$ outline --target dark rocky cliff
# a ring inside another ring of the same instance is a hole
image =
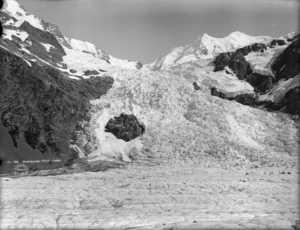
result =
[[[0,112],[1,122],[8,132],[16,149],[19,147],[19,143],[23,138],[32,151],[33,156],[36,151],[49,154],[60,158],[67,164],[71,153],[69,147],[69,143],[73,136],[78,122],[83,119],[88,119],[86,116],[90,106],[90,99],[99,98],[106,93],[113,83],[113,79],[109,76],[82,80],[74,80],[69,78],[53,68],[45,66],[40,66],[31,61],[31,66],[21,58],[1,48],[0,49]],[[1,158],[10,159],[14,159],[21,156],[12,156],[11,153],[1,149]]]
[[[292,43],[279,55],[273,63],[271,67],[276,77],[276,81],[283,80],[281,79],[286,80],[292,78],[297,75],[300,71],[300,34],[298,34],[294,39]]]

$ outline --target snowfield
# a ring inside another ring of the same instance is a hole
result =
[[[209,229],[294,229],[291,227],[299,217],[299,193],[298,174],[297,170],[289,168],[275,168],[233,169],[225,170],[213,166],[209,167],[201,165],[168,165],[152,166],[133,164],[121,169],[114,169],[104,172],[90,172],[58,176],[36,177],[25,177],[17,179],[1,178],[1,218],[0,225],[1,229],[125,229]]]

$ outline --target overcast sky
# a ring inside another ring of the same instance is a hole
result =
[[[191,43],[204,33],[217,37],[223,37],[234,31],[240,31],[252,35],[266,35],[277,37],[298,29],[299,15],[299,0],[176,0],[18,0],[26,10],[40,17],[49,22],[57,25],[65,36],[91,42],[101,49],[118,58],[142,61],[144,63],[150,63],[158,57],[168,53],[173,47],[185,45]]]

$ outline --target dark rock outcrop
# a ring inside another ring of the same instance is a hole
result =
[[[256,52],[258,51],[267,49],[267,45],[262,43],[256,43],[237,49],[235,53],[240,53],[244,56],[245,56],[252,52]]]
[[[123,113],[118,117],[114,117],[114,119],[110,119],[105,127],[105,131],[113,133],[118,139],[121,139],[127,142],[145,133],[145,129],[144,125],[139,122],[137,118],[133,115],[128,115]]]
[[[293,88],[287,92],[282,100],[271,108],[274,110],[281,110],[287,113],[294,115],[300,115],[300,87],[297,87]]]
[[[216,58],[215,57],[214,64],[215,65],[214,72],[225,70],[224,69],[228,64],[231,59],[231,53],[223,53],[219,54]]]
[[[253,86],[255,90],[254,90],[255,92],[264,93],[271,90],[273,88],[275,81],[273,77],[272,76],[262,75],[256,73],[252,73],[248,75],[246,80],[247,80],[248,84],[249,83]]]
[[[284,40],[280,39],[275,39],[271,41],[269,45],[271,48],[276,46],[279,45],[279,46],[286,45],[286,42]]]
[[[244,56],[243,56],[241,52],[236,52],[232,57],[228,63],[228,67],[237,75],[238,79],[242,80],[246,79],[247,75],[251,73],[252,72],[250,66],[250,65],[246,60]]]
[[[71,153],[69,146],[69,141],[73,137],[78,121],[86,117],[90,106],[89,100],[97,98],[106,93],[113,83],[113,79],[109,77],[93,78],[79,81],[71,79],[51,67],[37,65],[33,61],[30,66],[21,58],[12,53],[0,48],[0,110],[1,122],[9,133],[15,146],[18,147],[19,140],[24,139],[31,148],[43,152],[58,156],[67,162]],[[15,157],[17,158],[21,156],[11,156],[8,151],[3,158]]]
[[[214,71],[215,72],[219,71],[224,70],[225,67],[228,66],[231,68],[229,64],[231,60],[231,66],[235,66],[235,71],[239,70],[240,68],[243,72],[244,71],[244,67],[236,67],[238,65],[244,66],[248,65],[246,61],[242,56],[245,56],[252,52],[256,52],[260,50],[265,50],[267,49],[267,45],[262,43],[255,43],[248,46],[243,47],[238,49],[234,52],[229,52],[221,53],[215,58],[214,62],[213,62],[215,66]],[[242,78],[245,78],[244,74],[240,72],[240,76],[242,76]],[[241,64],[237,64],[237,60],[241,60]]]
[[[195,90],[200,90],[200,88],[196,82],[194,82],[193,85]]]
[[[25,20],[19,28],[21,30],[26,31],[29,35],[30,36],[26,39],[32,44],[26,48],[31,52],[31,53],[51,63],[55,64],[63,61],[62,56],[66,55],[66,54],[63,48],[59,43],[54,35],[46,31],[44,31],[32,26],[31,24],[26,21]],[[49,51],[47,51],[45,47],[41,43],[51,45],[51,47]]]
[[[143,65],[142,63],[138,61],[136,65],[137,70],[138,69],[140,69],[144,66]]]
[[[100,73],[96,70],[88,70],[84,72],[84,75],[89,76],[93,75],[97,75]]]
[[[225,94],[219,91],[214,87],[212,88],[211,89],[211,95],[216,96],[220,98],[225,99],[232,101],[234,101],[233,100],[245,105],[256,107],[260,105],[261,105],[260,102],[257,101],[257,95],[255,94],[242,94],[238,95],[231,97],[233,96],[228,96]]]
[[[276,77],[276,82],[277,82],[282,79],[286,80],[292,78],[297,75],[300,71],[300,40],[298,36],[279,56],[278,56],[271,66],[272,70]]]
[[[299,115],[300,117],[300,87],[296,87],[287,92],[283,99],[279,102],[275,103],[271,101],[259,101],[258,99],[258,95],[256,94],[242,94],[234,96],[229,96],[224,93],[219,91],[214,87],[212,88],[211,89],[211,94],[212,96],[216,96],[220,98],[228,100],[233,101],[233,100],[244,105],[250,106],[255,108],[259,107],[263,107],[267,109],[269,111],[278,111],[285,112],[292,115]]]

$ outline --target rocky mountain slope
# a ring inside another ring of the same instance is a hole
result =
[[[222,164],[226,162],[234,167],[252,166],[259,162],[268,165],[296,165],[295,158],[299,148],[298,124],[295,120],[299,114],[299,68],[294,66],[299,60],[299,36],[293,33],[276,39],[266,36],[250,36],[237,31],[224,38],[214,38],[205,34],[191,45],[176,48],[169,54],[144,67],[141,63],[118,59],[97,48],[93,44],[64,37],[57,27],[27,12],[14,0],[7,0],[0,13],[0,18],[3,23],[4,33],[0,41],[1,65],[0,81],[1,143],[1,157],[4,162],[40,159],[61,159],[63,164],[71,165],[74,159],[80,157],[85,158],[89,163],[103,160],[133,162],[207,162],[207,164]],[[6,172],[11,172],[12,168],[6,163]]]

